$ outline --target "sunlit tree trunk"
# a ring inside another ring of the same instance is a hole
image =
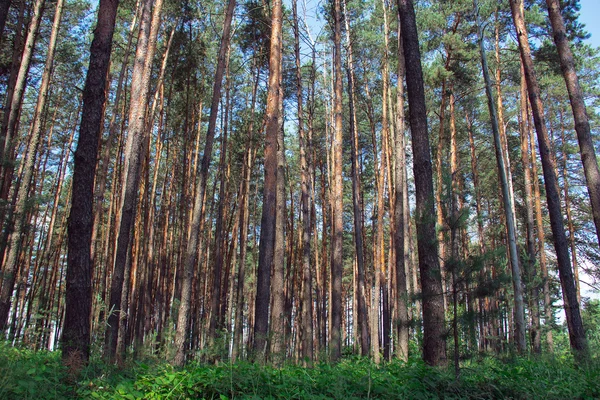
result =
[[[394,139],[395,174],[394,187],[395,194],[394,229],[395,262],[396,274],[396,303],[397,310],[396,333],[397,337],[396,356],[403,361],[408,361],[409,337],[408,293],[407,288],[406,260],[407,250],[406,245],[407,217],[407,205],[405,201],[405,190],[404,186],[406,170],[405,138],[404,87],[405,67],[402,40],[400,19],[398,18],[398,56],[397,80],[396,129]]]
[[[271,342],[271,360],[279,365],[285,358],[286,354],[287,336],[289,324],[285,324],[291,314],[286,312],[286,297],[292,297],[286,294],[286,283],[294,286],[292,282],[284,277],[284,267],[286,256],[285,233],[286,219],[285,152],[283,132],[283,91],[280,85],[279,114],[279,125],[277,142],[277,193],[275,235],[272,278],[272,298],[270,338]],[[289,261],[292,257],[292,241],[290,237],[289,241],[287,269],[289,275],[293,267]],[[293,236],[293,226],[289,231]]]
[[[134,64],[132,75],[129,115],[128,119],[129,123],[124,162],[120,204],[121,212],[114,267],[111,284],[109,307],[112,311],[108,319],[108,326],[106,331],[104,352],[107,359],[111,361],[120,361],[122,354],[117,354],[117,345],[119,337],[119,330],[123,331],[123,327],[127,322],[127,301],[123,302],[125,284],[129,274],[131,243],[138,207],[138,201],[142,161],[144,157],[144,146],[147,135],[145,121],[152,64],[160,22],[160,15],[162,7],[162,0],[144,0]]]
[[[343,205],[342,154],[343,150],[342,135],[342,102],[343,92],[342,81],[341,48],[342,13],[340,0],[334,0],[334,73],[333,120],[332,151],[333,156],[332,201],[332,221],[331,266],[331,326],[330,359],[335,362],[341,358],[342,342],[341,334],[342,316],[342,289],[343,255],[342,251],[343,239]]]
[[[276,219],[277,187],[277,145],[279,129],[280,95],[279,89],[281,84],[282,74],[281,58],[282,52],[282,7],[281,0],[274,0],[272,4],[270,57],[269,68],[268,91],[266,114],[266,129],[264,161],[264,174],[263,205],[261,223],[255,306],[255,317],[253,337],[253,350],[257,361],[264,361],[266,356],[271,285],[271,270],[274,254]]]

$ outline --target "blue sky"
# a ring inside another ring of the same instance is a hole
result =
[[[600,17],[600,0],[580,0],[581,8],[580,14],[579,18],[581,22],[585,24],[585,29],[592,35],[589,41],[594,47],[600,47],[600,21],[598,20]]]

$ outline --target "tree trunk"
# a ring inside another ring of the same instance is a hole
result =
[[[433,365],[445,365],[447,361],[446,354],[444,303],[435,229],[433,180],[432,173],[428,132],[422,68],[415,14],[412,0],[398,0],[405,62],[412,67],[406,69],[406,77],[413,152],[413,163],[416,191],[416,220],[418,253],[423,301],[423,357],[426,363]]]
[[[277,188],[277,143],[279,130],[280,96],[280,88],[282,77],[282,7],[281,0],[273,0],[272,5],[272,19],[267,103],[266,112],[266,129],[264,159],[264,173],[263,206],[261,222],[255,308],[254,340],[253,347],[255,359],[260,362],[264,361],[266,356],[269,315],[269,309],[271,285],[270,278],[274,254],[276,220]]]
[[[592,213],[599,243],[600,243],[600,173],[591,134],[590,127],[582,92],[575,69],[574,59],[569,45],[564,22],[560,9],[560,4],[558,0],[546,0],[555,43],[558,51],[562,73],[566,84],[573,113],[582,162],[592,209]]]
[[[285,165],[285,156],[283,118],[283,91],[280,85],[279,114],[279,124],[277,150],[277,182],[276,189],[277,191],[275,237],[273,263],[272,288],[271,330],[270,334],[271,346],[271,358],[276,364],[280,364],[285,360],[286,352],[286,341],[287,337],[286,316],[292,313],[286,313],[286,301],[285,284],[290,282],[284,278],[284,273],[286,250],[285,242],[286,208]],[[287,267],[288,275],[292,269],[292,263],[288,262]],[[291,237],[288,241],[291,249],[292,245]],[[293,236],[293,227],[289,231]],[[288,251],[288,256],[292,256],[291,251]],[[293,210],[293,203],[291,207]]]
[[[394,191],[395,189],[394,234],[396,279],[397,312],[396,331],[397,339],[396,356],[403,361],[408,361],[409,337],[408,294],[407,287],[406,262],[407,249],[405,245],[406,241],[406,230],[405,221],[407,216],[405,212],[405,193],[404,186],[406,170],[405,139],[404,90],[404,78],[406,73],[401,32],[401,22],[398,14],[398,59],[397,76],[398,82],[397,87],[396,128],[394,140],[395,172]]]
[[[68,224],[68,251],[66,279],[66,297],[64,323],[61,341],[63,361],[68,365],[76,365],[80,362],[88,363],[90,351],[90,334],[92,291],[91,283],[92,268],[90,251],[93,226],[93,189],[99,139],[103,117],[103,109],[106,96],[105,89],[117,9],[119,0],[100,0],[98,12],[98,20],[90,50],[90,61],[83,93],[83,104],[78,143],[74,159],[71,208]]]
[[[534,206],[532,194],[532,186],[531,167],[529,143],[529,137],[527,127],[527,102],[526,85],[524,81],[524,74],[521,74],[521,91],[520,96],[521,108],[520,112],[519,125],[521,144],[521,158],[523,166],[526,237],[526,269],[529,280],[530,299],[529,303],[530,313],[532,320],[532,324],[530,334],[533,353],[541,353],[541,344],[539,326],[539,292],[535,276],[535,266],[536,262],[535,245],[535,233]]]
[[[562,164],[563,190],[565,199],[565,208],[567,220],[567,228],[569,232],[569,240],[573,270],[578,302],[581,304],[581,296],[580,289],[579,272],[577,256],[577,250],[575,240],[575,232],[572,215],[571,204],[571,200],[569,192],[569,179],[567,165],[568,152],[566,142],[564,121],[563,118],[563,112],[561,108],[560,113],[561,136],[563,157]]]
[[[152,64],[160,22],[160,16],[163,0],[144,0],[137,46],[132,75],[129,115],[129,129],[125,149],[121,197],[121,214],[110,293],[108,326],[106,330],[104,353],[107,359],[111,361],[121,361],[122,354],[117,354],[117,344],[121,325],[126,324],[127,318],[127,309],[122,302],[124,286],[130,263],[131,240],[133,236],[133,228],[137,213],[142,159],[144,158],[144,146],[147,135],[145,121]]]
[[[522,0],[511,0],[510,4],[517,35],[521,57],[523,62],[529,97],[532,109],[542,164],[549,213],[558,266],[559,276],[563,294],[563,299],[571,347],[578,361],[584,361],[588,356],[587,342],[581,317],[580,306],[577,300],[576,289],[569,257],[568,243],[566,238],[562,216],[561,203],[556,172],[555,163],[550,152],[550,146],[539,88],[533,65],[524,18],[520,6]]]
[[[342,12],[340,0],[334,0],[334,73],[333,120],[332,151],[333,155],[332,204],[332,237],[331,260],[331,324],[330,361],[335,362],[340,360],[342,347],[341,329],[342,321],[342,289],[343,255],[342,251],[343,239],[343,207],[342,154],[343,150],[342,111],[343,89],[342,84],[341,49]]]
[[[303,95],[299,39],[300,35],[297,11],[297,0],[293,0],[292,5],[294,27],[296,75],[297,95],[297,113],[299,124],[298,128],[301,176],[301,206],[302,228],[301,238],[302,258],[302,315],[301,319],[302,323],[302,358],[306,365],[311,365],[314,357],[313,352],[313,311],[311,257],[311,214],[310,193],[312,192],[311,177],[309,169],[309,161],[307,156],[310,152],[307,141],[304,124]]]
[[[363,238],[364,230],[361,205],[362,203],[362,194],[360,182],[360,169],[358,157],[359,144],[358,139],[358,128],[355,104],[355,76],[353,60],[352,43],[350,37],[350,30],[346,8],[346,2],[342,1],[345,16],[346,40],[346,45],[348,50],[347,59],[348,92],[350,119],[351,142],[352,182],[354,225],[354,237],[356,254],[357,272],[357,291],[355,295],[357,304],[357,320],[361,352],[362,357],[367,357],[370,351],[369,344],[368,318],[365,297],[365,262]]]
[[[20,112],[20,108],[27,81],[27,77],[42,16],[45,0],[36,0],[33,6],[33,12],[27,33],[14,89],[7,98],[6,108],[0,134],[0,160],[2,163],[1,167],[2,191],[3,199],[6,200],[8,193],[8,189],[12,176],[14,157],[15,139]]]
[[[478,40],[483,74],[484,78],[488,103],[488,108],[490,112],[490,121],[492,128],[498,170],[504,203],[504,212],[507,233],[514,294],[515,332],[515,337],[518,351],[523,354],[526,350],[526,339],[523,294],[523,290],[521,278],[521,271],[517,246],[515,224],[514,209],[508,183],[507,171],[500,134],[500,130],[498,124],[498,117],[493,97],[491,79],[489,74],[484,45],[483,29],[477,12]],[[474,8],[478,10],[477,0],[473,0]]]

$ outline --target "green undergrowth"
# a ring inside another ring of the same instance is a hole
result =
[[[76,382],[69,381],[67,371],[60,365],[60,353],[38,352],[0,346],[0,399],[220,399],[380,399],[589,399],[600,398],[600,365],[577,369],[568,361],[551,358],[536,359],[520,358],[501,360],[490,357],[462,364],[460,380],[456,380],[451,369],[430,368],[420,361],[394,362],[377,366],[365,359],[348,359],[336,364],[320,363],[311,368],[289,365],[279,368],[242,362],[233,364],[223,363],[216,365],[191,364],[182,370],[160,362],[137,362],[122,368],[107,366],[99,362],[92,362]]]

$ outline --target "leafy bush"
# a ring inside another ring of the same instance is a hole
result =
[[[157,361],[138,362],[119,368],[94,360],[76,382],[69,381],[58,352],[34,352],[0,344],[0,399],[66,399],[70,398],[93,399],[290,399],[446,399],[585,399],[600,398],[600,365],[595,364],[585,368],[574,367],[571,360],[560,358],[514,358],[505,360],[489,357],[467,361],[462,364],[460,379],[456,380],[452,369],[430,368],[418,359],[405,363],[396,361],[378,366],[366,359],[348,358],[337,364],[317,363],[312,369],[289,364],[279,368],[243,362],[212,365],[192,363],[182,370]]]
[[[61,363],[59,352],[36,351],[15,348],[0,342],[0,399],[58,399],[72,397],[74,389],[65,383],[66,372]]]
[[[534,398],[545,399],[588,399],[600,397],[600,368],[577,369],[567,364],[558,363],[556,359],[519,359],[504,361],[492,358],[484,358],[479,363],[474,362],[464,365],[460,380],[455,380],[452,370],[430,368],[420,361],[400,362],[396,361],[378,366],[365,359],[350,359],[334,365],[321,362],[310,369],[292,365],[279,368],[242,362],[231,364],[207,365],[195,364],[179,370],[167,365],[137,364],[128,378],[118,380],[107,376],[80,386],[79,395],[86,398],[109,399],[196,399],[367,399],[494,399],[501,398],[524,399]]]

